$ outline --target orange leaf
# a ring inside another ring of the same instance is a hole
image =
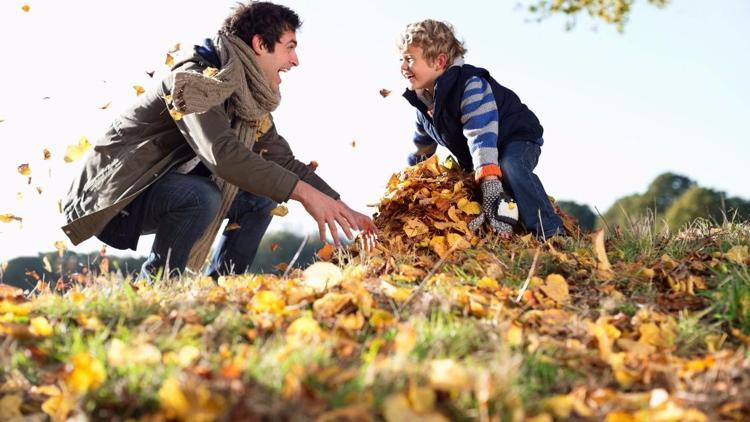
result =
[[[133,88],[134,89],[137,96],[138,96],[144,93],[145,91],[145,90],[142,86],[138,85],[134,85]]]
[[[325,261],[329,261],[332,257],[334,251],[334,247],[330,244],[329,243],[325,243],[323,247],[316,252],[316,254],[321,260]]]
[[[170,54],[168,53],[166,54],[165,65],[171,68],[174,64],[174,57]]]
[[[24,5],[23,5],[21,9],[25,12],[29,12],[30,10],[30,6],[26,4]]]
[[[29,176],[31,174],[31,170],[30,169],[29,164],[25,163],[27,164],[22,164],[18,166],[18,171],[21,175],[25,176]]]
[[[317,169],[319,165],[317,161],[313,160],[314,161],[310,161],[310,164],[309,162],[308,166],[313,172]]]
[[[51,157],[51,151],[50,153],[49,149],[45,148],[43,152],[44,161],[45,160],[49,160]]]
[[[274,252],[279,248],[279,244],[277,243],[272,243],[270,247],[271,251]]]

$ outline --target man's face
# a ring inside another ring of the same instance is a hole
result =
[[[278,92],[281,81],[280,73],[288,71],[294,66],[298,66],[299,62],[296,51],[297,43],[295,32],[286,30],[282,35],[274,47],[273,52],[266,46],[259,42],[259,37],[255,36],[252,42],[254,50],[256,54],[255,58],[259,66],[263,72],[271,87],[274,91]]]
[[[433,90],[436,79],[444,72],[444,57],[439,56],[431,65],[423,56],[423,50],[420,46],[410,45],[402,54],[401,61],[401,73],[408,81],[412,90],[421,89]]]

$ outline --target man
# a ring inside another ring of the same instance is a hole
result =
[[[287,7],[266,2],[253,2],[240,6],[226,20],[216,38],[196,47],[192,56],[178,62],[157,89],[139,96],[139,102],[113,122],[109,130],[96,144],[79,177],[74,180],[65,201],[64,208],[67,224],[62,228],[75,245],[93,236],[114,247],[136,249],[140,234],[156,234],[150,255],[142,267],[141,276],[153,275],[166,268],[180,272],[187,268],[196,271],[202,267],[223,219],[228,218],[229,222],[207,271],[210,275],[247,271],[272,217],[270,213],[277,203],[291,199],[299,201],[318,224],[320,239],[324,240],[327,226],[336,245],[340,244],[337,223],[350,240],[358,229],[371,240],[377,230],[370,218],[349,208],[332,188],[307,166],[295,158],[286,140],[277,133],[271,114],[279,104],[280,74],[298,65],[296,31],[300,25],[299,16]]]

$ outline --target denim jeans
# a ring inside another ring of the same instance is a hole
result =
[[[539,237],[550,237],[557,233],[564,234],[565,232],[562,221],[554,211],[542,184],[537,175],[532,172],[537,164],[541,149],[539,145],[532,142],[516,141],[504,145],[500,150],[500,166],[503,174],[502,179],[504,188],[510,192],[517,202],[520,220],[527,229]]]
[[[170,275],[184,271],[192,247],[212,221],[220,206],[221,195],[217,186],[207,177],[174,173],[169,173],[156,182],[144,193],[145,197],[144,214],[141,234],[156,234],[151,252],[142,267],[139,277],[146,278],[168,267]],[[240,228],[224,232],[207,273],[215,277],[231,271],[242,272],[248,269],[255,257],[260,242],[272,218],[270,212],[277,204],[270,199],[239,191],[228,212],[229,224],[236,223]]]

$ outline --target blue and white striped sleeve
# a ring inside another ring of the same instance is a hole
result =
[[[461,117],[464,135],[467,139],[477,180],[489,175],[495,175],[500,176],[500,171],[498,157],[498,140],[499,114],[491,86],[485,79],[475,76],[466,81],[465,87],[460,105]]]
[[[408,159],[409,165],[414,165],[432,156],[435,152],[437,148],[437,143],[428,135],[419,119],[417,119],[415,131],[413,139],[414,144],[416,147],[416,151],[409,154]]]

